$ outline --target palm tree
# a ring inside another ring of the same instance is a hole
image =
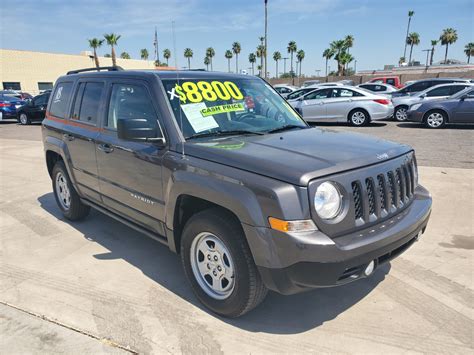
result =
[[[206,49],[206,56],[209,57],[210,61],[211,71],[213,70],[213,62],[212,58],[215,56],[215,52],[213,48],[211,47],[210,47]]]
[[[235,55],[236,59],[236,73],[238,73],[238,55],[240,54],[241,50],[241,46],[239,42],[234,42],[232,45],[232,50]]]
[[[420,37],[418,33],[416,32],[412,32],[414,33],[410,33],[407,38],[407,44],[410,45],[410,52],[409,59],[408,63],[410,64],[412,59],[412,53],[413,47],[414,45],[418,45],[420,42]]]
[[[339,58],[341,65],[343,69],[343,73],[341,74],[345,75],[346,67],[348,64],[354,60],[354,57],[350,54],[347,52],[342,52],[339,56]]]
[[[168,49],[164,49],[163,52],[163,56],[166,60],[167,66],[169,65],[169,59],[171,56],[171,51]]]
[[[187,47],[184,51],[184,57],[187,58],[188,62],[188,69],[190,69],[190,60],[193,56],[193,52],[192,49],[188,48]]]
[[[275,51],[273,54],[273,60],[275,60],[276,64],[276,77],[278,80],[278,61],[281,60],[282,57],[280,52],[279,51]]]
[[[405,45],[403,57],[406,58],[406,54],[407,44],[409,34],[409,30],[412,16],[413,16],[415,12],[410,10],[408,13],[409,20],[408,21],[407,30],[405,40]]]
[[[206,56],[204,59],[204,64],[206,65],[206,69],[207,71],[209,70],[210,58]]]
[[[349,54],[349,49],[353,47],[354,43],[354,39],[355,40],[353,36],[351,35],[347,35],[344,39],[346,45],[347,51]]]
[[[398,63],[400,67],[406,60],[406,58],[404,57],[400,57],[399,62]]]
[[[438,43],[438,40],[431,40],[431,46],[432,46],[430,58],[430,66],[433,65],[433,61],[435,49],[435,47]]]
[[[254,65],[256,62],[256,57],[255,53],[250,53],[248,57],[249,63],[251,63],[252,69],[252,75],[254,75]]]
[[[99,61],[96,50],[103,44],[104,40],[100,40],[96,38],[94,38],[88,40],[89,44],[90,47],[93,48],[94,58],[95,64],[98,69],[100,66]]]
[[[122,52],[120,55],[121,58],[124,59],[130,59],[130,57],[129,53],[125,52]]]
[[[287,49],[288,53],[289,53],[291,58],[290,60],[291,66],[290,64],[291,69],[290,70],[292,78],[292,82],[294,85],[294,81],[293,62],[293,55],[297,50],[297,46],[295,41],[290,41],[288,44]]]
[[[142,60],[148,60],[149,54],[147,49],[145,48],[146,49],[141,49],[140,54]]]
[[[302,64],[301,64],[305,56],[305,54],[304,50],[301,49],[297,51],[296,57],[300,64],[299,65],[299,77],[301,77],[301,70]]]
[[[449,45],[454,44],[457,40],[458,39],[457,32],[455,29],[451,28],[446,28],[448,29],[444,29],[440,37],[441,44],[446,46],[445,56],[444,63],[447,64],[447,60],[448,50]]]
[[[109,33],[111,34],[104,34],[104,37],[107,42],[107,44],[111,46],[111,51],[112,63],[115,68],[116,65],[116,57],[115,48],[114,48],[117,44],[117,43],[121,36],[113,33]]]
[[[261,45],[257,46],[256,55],[259,59],[260,57],[260,66],[259,64],[260,70],[259,74],[262,78],[263,72],[262,73],[263,66],[263,58],[265,54],[265,48],[263,44],[259,44]]]
[[[474,42],[469,42],[471,43],[466,44],[464,48],[464,52],[466,55],[468,59],[467,62],[469,65],[470,61],[470,57],[473,56],[474,56]]]
[[[226,50],[225,53],[225,57],[228,61],[228,71],[230,74],[230,60],[232,59],[233,55],[232,51],[230,50]]]
[[[328,49],[325,49],[322,56],[325,58],[326,62],[326,78],[328,74],[328,61],[333,57],[335,53],[331,48],[326,48]]]
[[[334,59],[337,61],[338,65],[338,72],[337,70],[338,76],[339,76],[343,74],[344,68],[341,64],[341,62],[340,58],[343,53],[345,53],[346,47],[346,42],[343,40],[338,40],[331,42],[330,47],[331,49],[334,53]]]

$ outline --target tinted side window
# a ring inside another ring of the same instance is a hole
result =
[[[157,125],[157,117],[150,97],[147,91],[143,86],[126,84],[114,84],[112,87],[112,92],[109,105],[107,122],[106,127],[113,129],[117,129],[117,120],[122,119],[139,118],[146,119],[152,127]]]
[[[421,82],[415,83],[411,85],[406,88],[406,92],[417,92],[422,91],[426,89],[431,86],[431,82],[429,81],[423,81],[425,82]]]
[[[68,105],[69,99],[71,95],[72,86],[72,82],[64,82],[59,84],[58,84],[54,92],[52,101],[51,102],[51,106],[49,110],[52,115],[59,118],[65,118]]]
[[[49,98],[49,95],[43,95],[36,97],[34,100],[34,104],[38,106],[42,105],[46,105]]]
[[[393,85],[397,84],[395,82],[395,79],[391,78],[387,78],[386,81],[387,84]]]
[[[453,95],[458,92],[462,90],[463,90],[468,87],[468,85],[464,86],[465,85],[455,85],[457,86],[452,86],[450,91],[450,95]]]
[[[333,97],[352,97],[363,96],[363,95],[357,92],[347,89],[334,89],[333,92]]]
[[[331,95],[332,89],[325,89],[321,90],[318,90],[314,92],[312,92],[308,94],[303,98],[306,100],[317,99],[321,99],[330,97]]]
[[[445,96],[449,96],[451,91],[451,87],[447,86],[445,87],[441,87],[433,89],[426,93],[427,98],[428,97]]]
[[[102,93],[104,88],[104,84],[100,83],[88,82],[85,86],[82,98],[82,102],[80,107],[79,120],[85,122],[89,123],[96,124],[98,120],[99,108],[101,100]]]
[[[374,89],[375,85],[360,85],[360,87],[365,89],[367,90],[374,91]]]

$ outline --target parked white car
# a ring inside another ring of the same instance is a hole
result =
[[[286,98],[286,96],[295,91],[299,89],[298,88],[294,86],[285,84],[277,84],[273,86],[276,91],[284,98]]]
[[[403,96],[391,98],[394,106],[394,118],[398,121],[407,121],[407,111],[410,106],[417,103],[429,101],[431,100],[447,98],[451,96],[468,87],[474,86],[474,84],[466,83],[450,83],[446,84],[442,84],[431,87],[423,91],[414,94],[410,96]]]
[[[367,90],[375,94],[380,95],[384,95],[388,97],[390,97],[392,92],[394,92],[398,90],[398,89],[391,85],[382,83],[365,83],[357,85],[357,87]]]
[[[335,86],[319,88],[295,100],[288,101],[302,116],[306,121],[311,122],[327,121],[334,122],[348,122],[355,126],[363,126],[374,120],[384,119],[392,116],[394,109],[391,100],[383,96],[373,94],[365,90],[350,86]]]

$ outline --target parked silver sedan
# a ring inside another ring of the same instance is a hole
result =
[[[288,101],[302,116],[308,122],[322,121],[339,122],[348,122],[355,126],[362,126],[367,124],[372,120],[384,119],[392,116],[394,109],[391,100],[383,96],[373,94],[367,91],[351,86],[335,86],[319,88],[295,100]]]
[[[423,91],[414,94],[410,96],[404,96],[391,98],[394,106],[394,116],[397,121],[407,121],[407,111],[410,106],[422,102],[431,101],[431,100],[447,98],[463,90],[468,87],[474,86],[474,84],[464,83],[450,83],[446,84],[442,84],[431,87]]]
[[[274,84],[274,88],[283,98],[287,98],[285,97],[298,89],[298,88],[294,86],[285,84],[276,84],[275,86]]]
[[[380,95],[384,95],[388,97],[390,97],[392,92],[394,92],[398,90],[398,89],[391,85],[382,83],[365,83],[357,85],[357,87],[367,90],[374,93],[375,94]]]

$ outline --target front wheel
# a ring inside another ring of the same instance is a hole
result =
[[[349,115],[349,121],[351,125],[356,126],[362,126],[367,125],[369,121],[369,117],[366,111],[359,109],[354,109]]]
[[[226,213],[218,209],[210,209],[198,213],[190,218],[183,231],[181,246],[181,259],[185,274],[199,300],[207,307],[216,313],[228,317],[238,317],[250,311],[263,301],[267,293],[267,289],[263,283],[255,265],[240,224]]]
[[[446,124],[447,118],[445,113],[441,111],[431,111],[430,113],[429,111],[425,118],[425,125],[429,128],[434,128],[434,129],[443,127]]]
[[[29,117],[26,113],[22,112],[19,114],[19,118],[18,120],[21,125],[27,125],[31,124],[31,121]]]
[[[403,106],[396,108],[394,114],[395,119],[400,122],[403,122],[407,120],[407,107]]]

